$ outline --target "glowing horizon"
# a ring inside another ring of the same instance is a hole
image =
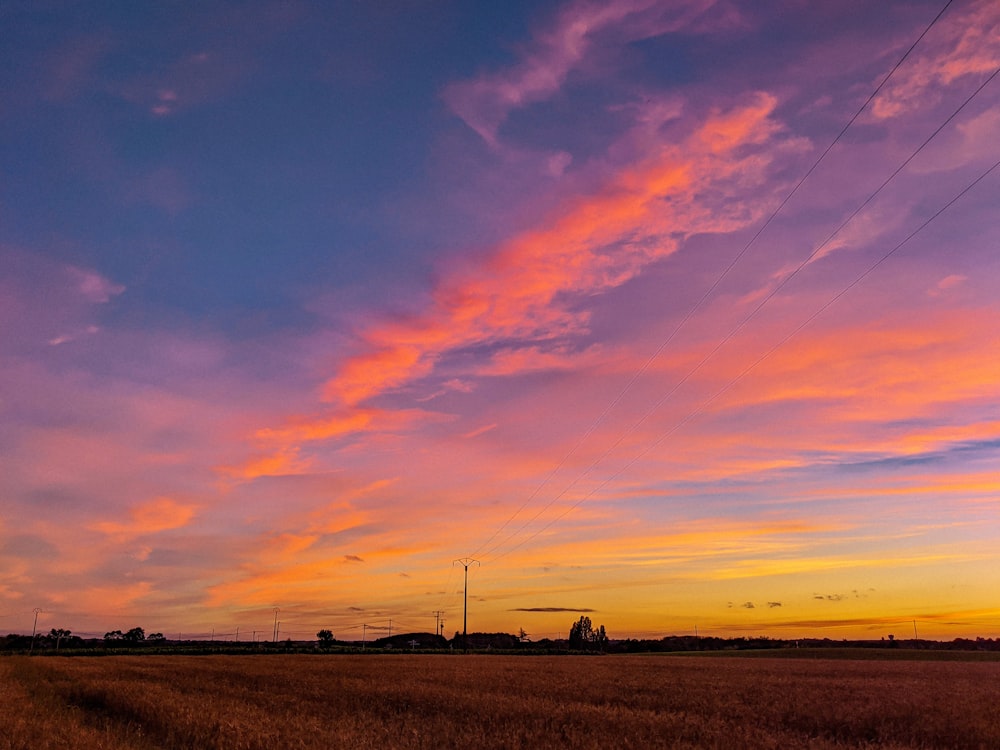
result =
[[[443,611],[448,635],[462,622],[462,589],[452,561],[471,555],[469,629],[558,637],[584,612],[616,637],[682,634],[852,638],[1000,636],[1000,254],[1000,168],[1000,8],[987,0],[942,3],[890,3],[858,10],[702,0],[510,5],[502,18],[486,7],[326,11],[266,0],[247,13],[236,6],[185,7],[176,19],[60,9],[10,9],[13,41],[4,67],[2,172],[9,177],[0,223],[0,632],[57,627],[91,635],[138,626],[167,634],[270,632],[276,607],[285,633],[308,639],[323,627],[348,640],[381,628],[430,632]],[[882,81],[883,87],[799,188],[798,184]]]

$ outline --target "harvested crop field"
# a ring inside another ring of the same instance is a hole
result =
[[[412,655],[274,656],[211,656],[7,657],[0,660],[0,748],[349,748],[790,748],[1000,748],[1000,662],[897,661],[660,656],[553,657]]]

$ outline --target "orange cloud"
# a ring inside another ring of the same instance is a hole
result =
[[[220,473],[234,479],[252,479],[268,476],[283,476],[301,473],[308,471],[310,463],[300,459],[298,451],[294,446],[271,454],[258,455],[240,466],[232,467],[225,466],[216,468]]]
[[[304,442],[328,440],[364,432],[368,433],[409,431],[426,424],[451,420],[450,416],[421,409],[403,409],[392,411],[358,408],[348,408],[331,415],[312,417],[296,417],[289,419],[283,427],[259,429],[255,434],[258,443],[268,449],[240,465],[216,467],[216,471],[224,476],[236,479],[253,479],[264,476],[283,476],[308,473],[318,470],[314,462],[301,456],[300,444]]]
[[[415,375],[426,374],[433,367],[432,362],[425,360],[423,348],[399,343],[378,348],[365,356],[348,361],[341,369],[335,382],[328,383],[325,390],[326,399],[336,399],[348,405],[353,405],[383,390],[396,387]],[[428,334],[428,343],[434,342],[435,337],[429,329],[423,329]],[[405,338],[405,329],[400,328],[400,342]],[[409,337],[415,339],[417,331],[412,330]]]
[[[118,521],[104,521],[88,525],[91,529],[114,537],[133,537],[185,527],[191,521],[195,512],[195,506],[181,504],[168,497],[159,497],[133,507],[129,511],[130,520],[122,522]]]
[[[532,546],[516,552],[519,565],[545,565],[545,560],[556,559],[587,560],[589,565],[605,568],[622,566],[632,569],[661,566],[667,561],[677,562],[683,560],[690,564],[696,560],[733,559],[743,555],[771,555],[800,551],[821,535],[853,528],[852,524],[842,521],[810,522],[796,519],[769,521],[735,521],[731,519],[713,518],[670,524],[671,530],[663,533],[637,533],[633,524],[602,524],[600,541],[583,538],[587,533],[587,524],[581,524],[579,515],[575,515],[565,523],[556,543],[549,541],[541,551]],[[496,554],[502,554],[527,536],[527,532],[498,548]],[[567,524],[576,524],[573,533],[565,533]],[[694,570],[687,566],[685,575],[694,575]]]
[[[277,602],[296,601],[319,601],[327,599],[334,588],[339,599],[355,597],[371,601],[373,581],[378,581],[379,576],[392,578],[391,589],[398,589],[400,585],[395,579],[403,565],[412,565],[412,556],[427,551],[423,545],[377,547],[338,553],[312,554],[304,539],[291,535],[283,535],[274,541],[281,553],[281,559],[266,557],[260,562],[267,563],[267,569],[256,562],[244,566],[242,575],[208,588],[206,606],[269,606]],[[358,577],[354,570],[344,569],[356,562],[350,559],[351,555],[362,558],[366,564],[365,577]],[[295,545],[304,545],[299,551],[293,552]]]
[[[730,230],[752,219],[742,210],[721,211],[700,204],[695,196],[717,182],[762,169],[767,159],[735,156],[735,149],[764,142],[779,129],[769,116],[777,100],[761,93],[747,104],[713,116],[682,145],[666,147],[646,163],[624,170],[595,195],[574,201],[544,225],[505,241],[482,265],[446,276],[433,293],[431,305],[420,313],[373,326],[362,333],[365,349],[342,364],[324,388],[324,398],[350,406],[429,374],[445,351],[506,338],[552,338],[586,329],[587,314],[572,311],[558,300],[563,295],[600,293],[632,279],[646,264],[675,252],[680,234]]]
[[[520,348],[506,348],[494,352],[487,363],[476,367],[475,374],[481,376],[504,376],[541,371],[564,370],[577,370],[582,367],[602,365],[608,356],[602,347],[594,346],[580,352],[574,352],[567,348],[545,349],[535,346]]]
[[[928,450],[961,440],[988,439],[998,434],[996,421],[893,430],[891,424],[955,411],[956,406],[994,398],[1000,377],[1000,363],[995,356],[994,338],[983,327],[983,321],[998,319],[995,309],[959,309],[935,312],[933,319],[902,312],[876,323],[809,329],[772,353],[711,407],[716,414],[755,405],[812,404],[802,418],[823,423],[823,429],[810,434],[792,433],[795,441],[812,441],[826,449],[885,450],[905,455]],[[775,330],[756,339],[735,340],[711,360],[700,376],[722,385],[742,372],[768,339],[779,340],[780,333]],[[781,429],[763,431],[754,440],[766,441],[782,433]]]
[[[315,543],[319,537],[315,534],[304,534],[283,533],[272,536],[268,539],[262,554],[263,559],[269,564],[277,564],[297,559],[301,554]]]
[[[344,493],[338,501],[312,511],[309,515],[308,528],[311,533],[330,534],[361,526],[370,522],[373,516],[370,512],[357,509],[354,505],[354,500],[379,491],[394,484],[394,480],[381,480],[362,488]]]
[[[352,409],[331,416],[318,419],[299,418],[290,420],[284,428],[278,429],[265,428],[256,432],[256,437],[263,441],[280,440],[322,440],[349,434],[366,428],[379,413],[374,410]]]
[[[871,570],[965,562],[976,562],[982,560],[982,554],[956,551],[957,552],[924,553],[894,556],[817,556],[778,560],[751,559],[739,561],[715,572],[711,578],[718,580],[780,576],[857,568],[863,568]]]
[[[665,145],[649,159],[622,170],[599,191],[565,205],[545,223],[506,240],[482,261],[445,274],[431,295],[431,303],[415,313],[375,323],[360,332],[361,350],[341,363],[323,389],[323,398],[337,405],[332,414],[289,418],[282,426],[259,430],[255,436],[261,452],[243,465],[219,469],[222,474],[242,479],[312,471],[316,468],[299,453],[302,443],[360,434],[396,433],[428,419],[441,421],[450,417],[412,410],[385,411],[361,404],[379,395],[411,385],[434,372],[442,358],[465,347],[506,343],[487,366],[471,375],[510,375],[533,370],[579,367],[582,361],[599,364],[603,354],[597,346],[575,353],[562,339],[587,332],[589,314],[572,306],[571,298],[607,291],[636,276],[647,264],[674,253],[683,235],[731,230],[753,220],[755,212],[745,205],[709,206],[701,196],[715,194],[729,180],[757,183],[771,157],[747,148],[767,141],[779,128],[770,116],[777,100],[759,93],[740,106],[713,114],[682,143]]]
[[[479,436],[493,430],[497,427],[497,423],[488,424],[475,429],[462,435],[463,438],[467,439],[471,439]]]
[[[64,591],[54,591],[49,594],[49,600],[60,609],[107,613],[127,612],[136,607],[137,603],[144,599],[154,592],[154,585],[148,581],[137,581],[132,583],[118,584],[111,586],[92,586]]]

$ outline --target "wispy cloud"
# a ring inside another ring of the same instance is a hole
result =
[[[634,278],[651,263],[675,253],[681,237],[698,233],[729,231],[744,225],[755,214],[749,205],[715,205],[706,198],[734,181],[757,184],[764,181],[770,159],[758,151],[778,135],[782,126],[771,117],[777,100],[759,92],[734,108],[709,112],[682,145],[664,144],[659,155],[624,168],[598,192],[570,202],[545,223],[503,242],[481,261],[444,276],[432,291],[430,304],[423,309],[387,320],[374,320],[359,331],[360,351],[344,360],[324,386],[324,398],[339,407],[341,416],[297,419],[286,426],[258,431],[258,438],[285,442],[316,440],[371,429],[369,423],[377,413],[360,405],[430,376],[444,357],[469,347],[485,348],[500,345],[493,364],[496,373],[556,365],[568,354],[568,342],[587,333],[589,314],[573,302],[617,288]]]
[[[698,24],[696,20],[716,4],[715,0],[685,0],[681,2],[664,3],[653,0],[614,0],[603,3],[580,1],[570,3],[560,10],[552,21],[534,34],[530,42],[519,51],[517,62],[508,68],[495,72],[485,73],[474,79],[451,84],[442,95],[452,110],[491,146],[497,145],[501,127],[511,112],[549,99],[565,85],[569,76],[582,68],[592,51],[608,37],[617,45],[679,30],[704,33],[732,24],[731,7],[711,24]]]
[[[884,119],[901,116],[911,112],[918,106],[913,97],[920,97],[922,106],[926,106],[929,97],[938,98],[943,87],[963,77],[992,73],[1000,64],[1000,9],[990,0],[979,1],[950,9],[942,23],[935,27],[926,44],[918,50],[915,59],[901,69],[875,101],[871,110],[875,118]]]
[[[131,538],[180,528],[190,524],[195,514],[195,508],[191,505],[180,503],[168,497],[160,497],[134,506],[128,511],[129,519],[125,521],[104,521],[93,523],[90,527],[104,534],[120,538]]]

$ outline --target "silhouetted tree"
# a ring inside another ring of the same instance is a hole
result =
[[[604,625],[602,624],[594,634],[593,641],[599,650],[603,651],[609,641]]]
[[[579,620],[571,626],[569,634],[569,645],[571,649],[582,650],[592,649],[603,650],[609,641],[603,624],[595,631],[591,619],[586,616],[581,616]]]
[[[591,641],[593,633],[593,628],[591,619],[586,616],[581,616],[577,622],[572,625],[569,634],[569,642],[570,648],[581,650]]]
[[[332,644],[334,637],[333,633],[328,629],[322,629],[316,634],[321,646],[328,647]]]
[[[108,631],[110,632],[105,633],[104,638],[105,641],[115,641],[122,640],[124,636],[121,630]]]
[[[153,633],[146,637],[146,640],[152,642],[162,642],[166,640],[165,636],[161,633],[157,632]]]
[[[122,637],[123,640],[130,642],[140,642],[145,640],[146,638],[144,629],[140,627],[135,627],[126,632]]]
[[[56,640],[56,651],[59,647],[62,639],[71,636],[71,631],[67,629],[58,628],[52,628],[49,634],[49,637]]]

